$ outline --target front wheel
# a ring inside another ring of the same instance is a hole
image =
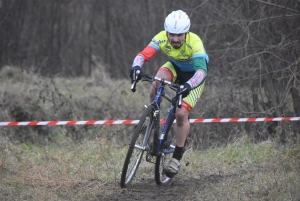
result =
[[[141,118],[135,129],[130,143],[124,163],[122,171],[121,180],[120,184],[122,188],[126,187],[130,184],[134,177],[136,173],[142,158],[144,151],[148,149],[149,138],[151,131],[153,127],[153,115],[155,110],[154,106],[150,105],[149,105],[143,113]]]

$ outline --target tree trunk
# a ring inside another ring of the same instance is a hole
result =
[[[290,93],[292,97],[294,107],[294,111],[296,116],[300,116],[300,99],[299,90],[298,92],[297,88],[293,87],[290,89]]]

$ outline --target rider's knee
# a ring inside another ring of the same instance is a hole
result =
[[[171,75],[169,71],[163,70],[159,70],[156,75],[157,77],[165,79],[169,81],[171,81]]]
[[[187,120],[188,122],[188,113],[184,112],[183,112],[179,110],[179,111],[176,112],[176,121],[178,125],[180,125],[186,122]]]

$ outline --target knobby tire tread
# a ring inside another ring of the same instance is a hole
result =
[[[154,106],[150,105],[143,111],[143,112],[139,122],[134,131],[127,153],[124,163],[122,171],[121,180],[120,184],[122,188],[124,188],[128,186],[131,182],[135,175],[141,161],[142,156],[144,151],[142,151],[142,153],[140,157],[136,160],[140,160],[139,161],[134,171],[133,176],[130,181],[126,181],[128,174],[131,174],[128,172],[128,166],[130,162],[130,160],[132,156],[133,150],[134,152],[136,142],[140,134],[140,131],[145,121],[147,116],[151,115],[151,119],[153,122],[153,113],[155,109]],[[147,143],[145,144],[148,144],[151,137],[152,136],[150,136]]]
[[[172,178],[167,179],[163,180],[162,181],[162,176],[160,171],[160,167],[165,164],[162,164],[162,154],[160,154],[160,155],[156,157],[155,170],[155,180],[157,185],[166,185],[170,183],[172,179]],[[167,128],[166,134],[165,135],[165,139],[168,135],[168,133],[173,124],[173,123],[175,119],[175,115],[173,112],[171,120]]]

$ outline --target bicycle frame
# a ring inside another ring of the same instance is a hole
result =
[[[160,105],[162,96],[163,97],[170,102],[171,102],[171,106],[169,110],[167,115],[166,122],[159,136],[159,141],[157,149],[159,154],[163,145],[163,141],[169,124],[171,123],[172,124],[174,122],[170,122],[172,118],[173,112],[175,115],[176,109],[177,98],[175,96],[173,99],[169,99],[169,98],[165,96],[164,89],[165,84],[161,84],[157,90],[156,95],[152,103],[150,103],[156,107],[156,110],[160,111]],[[174,151],[175,146],[173,145],[171,145],[172,150],[166,150],[164,154],[166,154],[173,153]]]
[[[146,160],[148,162],[152,162],[152,157],[156,155],[155,166],[155,180],[157,185],[166,185],[173,179],[165,175],[163,170],[166,159],[175,150],[175,146],[171,144],[167,138],[168,132],[172,125],[175,118],[176,107],[181,107],[182,99],[181,91],[183,88],[180,84],[173,83],[161,78],[150,75],[143,74],[137,71],[137,75],[132,82],[131,88],[132,92],[136,91],[135,87],[138,80],[137,79],[139,75],[144,78],[143,81],[148,81],[152,83],[156,81],[160,82],[161,84],[157,89],[156,94],[151,104],[147,106],[141,117],[140,121],[134,131],[123,166],[121,178],[121,187],[125,187],[130,184],[137,170],[144,151],[147,151]],[[171,103],[170,108],[166,117],[166,122],[161,132],[159,134],[160,114],[160,110],[162,98],[164,98]],[[173,98],[169,98],[164,92],[166,84],[171,89],[177,93]],[[149,136],[153,136],[153,142],[149,141]],[[145,121],[150,117],[149,122]],[[153,135],[150,133],[154,132]]]
[[[150,81],[152,82],[154,81],[158,81],[162,84],[158,87],[156,94],[156,95],[151,105],[153,105],[158,113],[160,112],[160,108],[161,98],[163,97],[172,104],[169,110],[167,115],[166,122],[159,137],[159,143],[158,152],[160,153],[161,149],[163,145],[163,141],[168,128],[168,125],[174,122],[170,122],[172,118],[172,114],[176,112],[176,109],[177,105],[180,109],[181,108],[182,100],[182,96],[178,94],[179,89],[182,89],[180,85],[171,82],[164,79],[153,76],[151,76],[144,74],[139,71],[138,70],[137,75],[137,77],[139,73],[143,77],[147,79],[144,81]],[[176,91],[176,96],[171,99],[165,95],[164,90],[165,85],[168,85],[172,90]],[[135,87],[137,82],[135,79],[132,84],[131,89],[134,93],[136,91]],[[174,149],[170,152],[168,150],[168,154],[174,152]],[[175,148],[175,146],[174,146],[170,148]]]

